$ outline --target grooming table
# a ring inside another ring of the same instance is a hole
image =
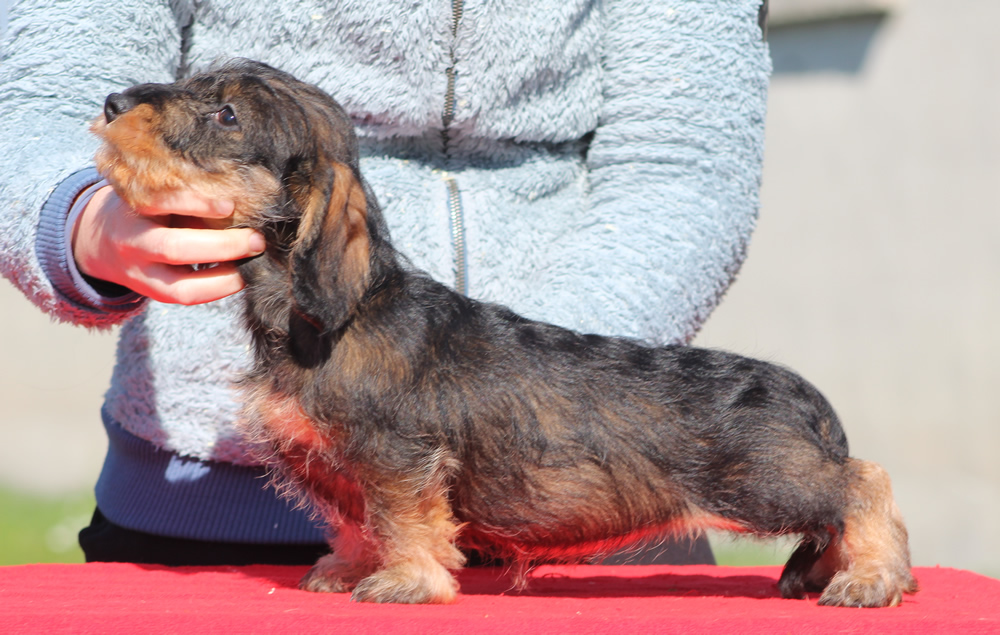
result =
[[[501,568],[466,569],[458,575],[463,589],[456,603],[449,605],[413,606],[351,603],[347,594],[314,594],[297,590],[296,585],[307,567],[274,566],[173,568],[127,564],[61,564],[0,567],[0,632],[5,633],[297,633],[517,633],[705,633],[889,633],[1000,633],[1000,580],[950,568],[917,568],[915,572],[922,589],[898,607],[883,609],[848,609],[817,606],[815,595],[807,600],[781,600],[775,587],[780,567],[644,566],[545,566],[534,570],[528,592],[510,592],[510,581]]]

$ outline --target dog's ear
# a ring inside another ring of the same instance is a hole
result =
[[[317,331],[314,335],[326,340],[341,330],[353,316],[368,284],[370,243],[367,227],[367,204],[363,186],[353,169],[345,164],[331,161],[313,167],[309,187],[300,193],[297,203],[302,211],[298,232],[290,254],[293,295],[292,322],[300,332],[308,325]]]

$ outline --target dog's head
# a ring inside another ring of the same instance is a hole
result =
[[[107,97],[103,114],[92,123],[92,131],[104,141],[96,156],[97,168],[132,207],[147,206],[156,195],[175,190],[192,190],[208,197],[235,201],[234,214],[222,224],[256,227],[267,237],[270,272],[281,270],[291,277],[291,312],[324,334],[334,332],[346,323],[367,285],[369,273],[369,212],[375,204],[358,173],[358,150],[353,125],[343,109],[326,92],[264,64],[242,60],[173,84],[141,84]]]

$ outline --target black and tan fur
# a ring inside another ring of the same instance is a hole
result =
[[[232,224],[257,228],[267,237],[267,253],[244,263],[246,322],[256,347],[253,369],[241,380],[248,434],[266,444],[280,483],[308,498],[331,528],[331,555],[321,558],[301,583],[312,591],[352,592],[356,600],[382,602],[449,602],[458,592],[452,572],[463,566],[466,547],[513,561],[518,582],[539,561],[583,559],[670,531],[687,532],[712,527],[767,536],[798,534],[803,538],[779,578],[785,598],[821,591],[820,604],[887,607],[917,588],[910,571],[907,535],[884,471],[873,463],[849,457],[844,433],[831,406],[812,385],[782,367],[722,352],[679,346],[655,348],[630,340],[581,334],[523,318],[502,307],[471,300],[409,268],[391,245],[378,205],[359,172],[356,138],[345,112],[325,93],[270,67],[244,60],[172,85],[143,84],[111,97],[94,129],[106,142],[98,157],[100,169],[133,205],[160,191],[184,187],[238,200]]]

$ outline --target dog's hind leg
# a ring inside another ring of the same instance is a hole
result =
[[[848,468],[852,472],[844,518],[844,532],[830,544],[819,563],[834,564],[837,569],[820,597],[819,603],[824,605],[862,607],[878,607],[898,605],[902,600],[902,594],[916,592],[917,584],[911,573],[907,531],[893,498],[888,473],[877,464],[849,458]]]
[[[844,568],[837,563],[831,564],[831,560],[839,561],[839,550],[830,545],[837,536],[832,532],[821,536],[808,535],[804,537],[785,565],[778,583],[782,597],[800,599],[804,598],[807,592],[820,592],[825,588],[837,570]]]

